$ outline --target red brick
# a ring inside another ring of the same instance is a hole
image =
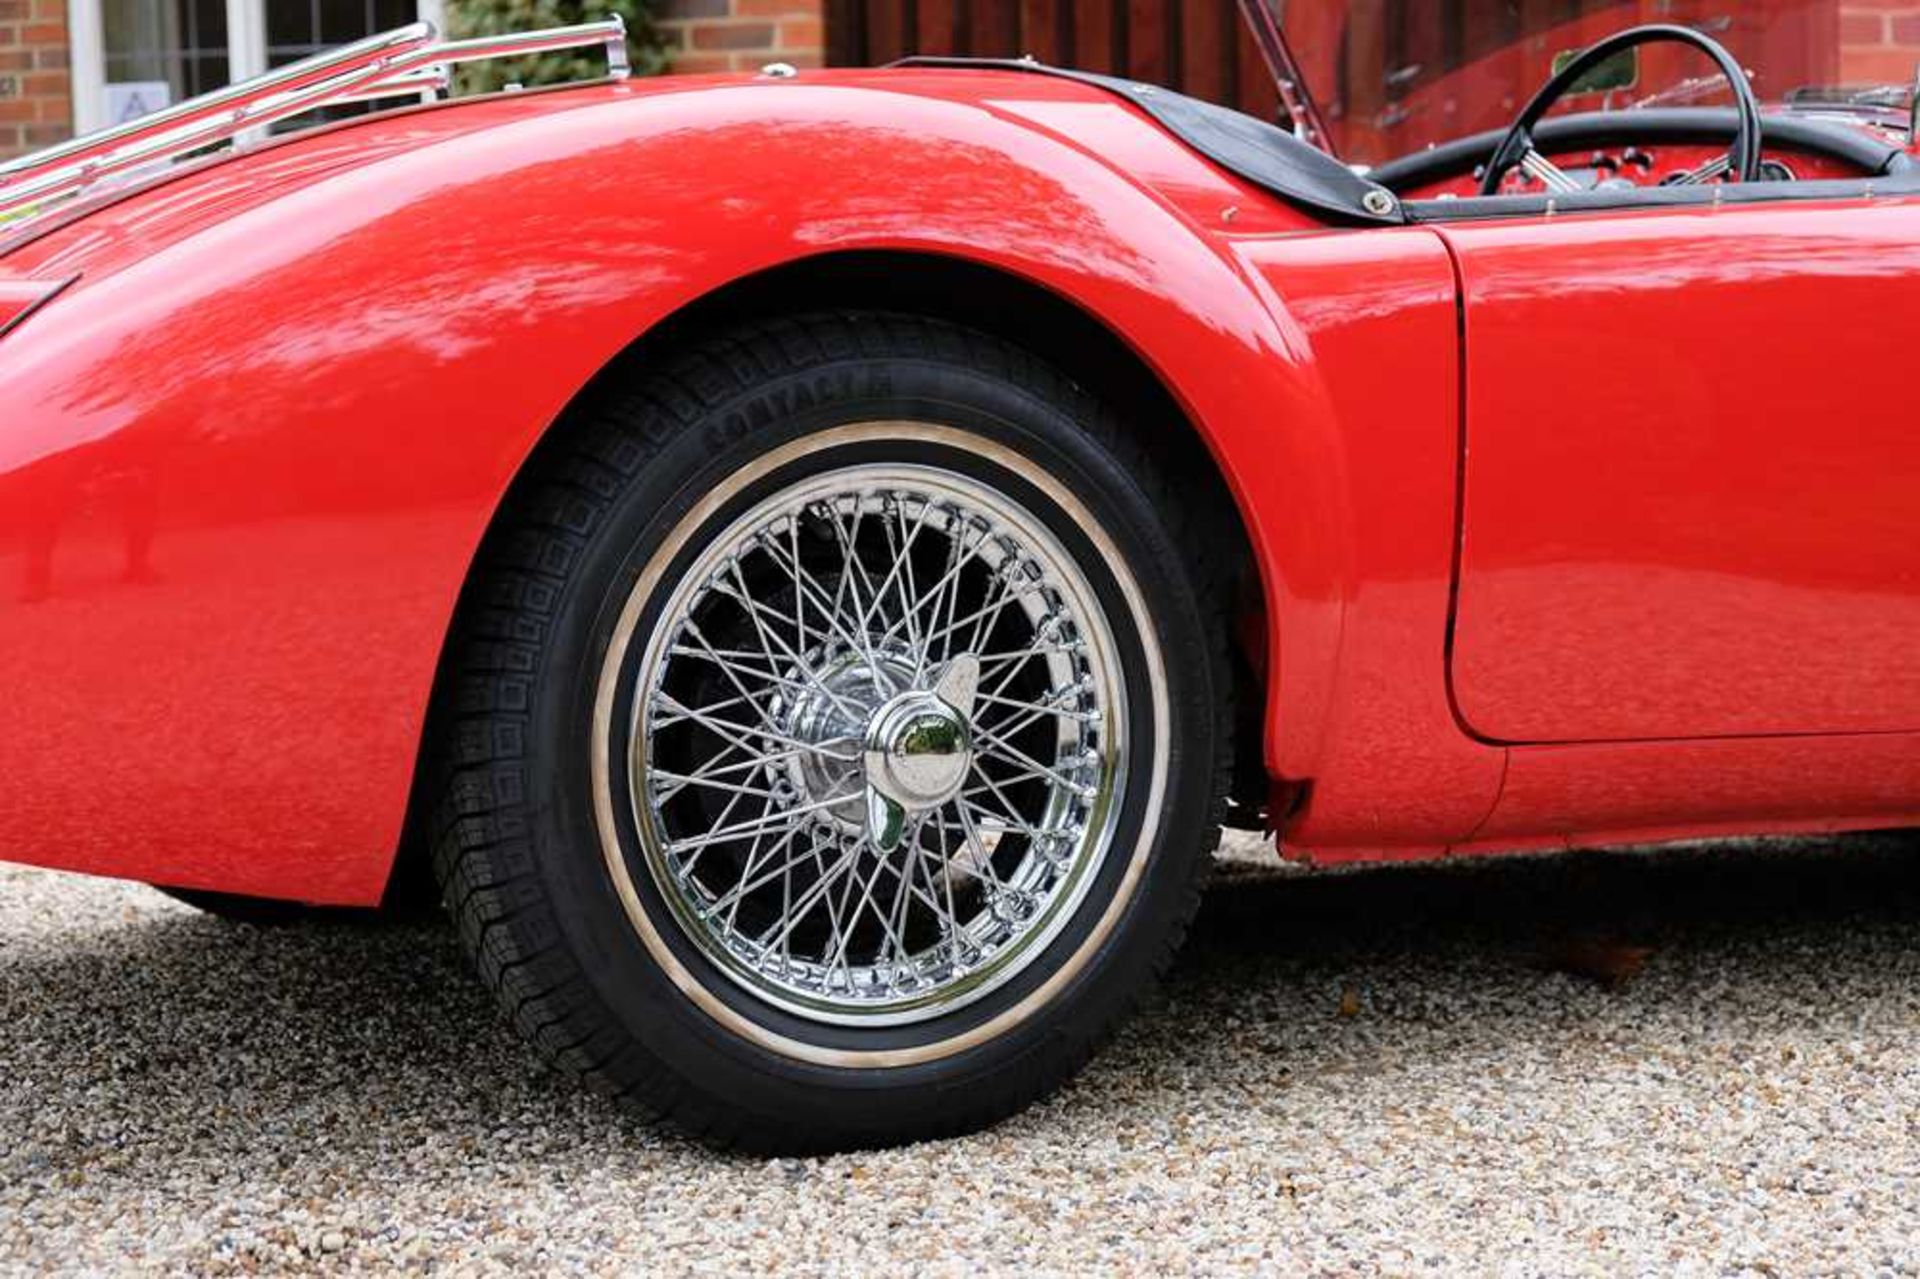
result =
[[[782,21],[779,25],[779,44],[782,49],[812,49],[824,47],[823,23],[817,18],[796,18]]]
[[[66,29],[64,23],[30,23],[19,28],[20,42],[30,45],[61,44],[66,41]]]
[[[0,0],[0,21],[23,20],[29,17],[29,7],[28,0]]]
[[[72,136],[72,129],[66,122],[59,123],[27,125],[18,131],[24,145],[31,148],[49,145],[63,141]]]
[[[1885,39],[1886,18],[1879,14],[1844,12],[1840,19],[1840,44],[1845,45],[1877,45]]]
[[[691,28],[692,48],[699,50],[768,49],[772,47],[775,35],[774,23],[754,21],[750,22],[704,22],[694,24]]]
[[[1920,14],[1897,16],[1891,20],[1891,40],[1895,45],[1904,46],[1920,45]]]
[[[732,67],[731,59],[724,54],[683,53],[671,56],[669,71],[681,74],[700,74],[729,71]]]
[[[28,50],[7,49],[0,51],[0,72],[14,72],[31,70],[34,55]]]
[[[36,104],[32,101],[15,97],[0,98],[0,122],[17,123],[32,123],[37,117]]]
[[[733,13],[737,16],[771,17],[776,18],[809,17],[820,18],[823,6],[815,0],[733,0]]]
[[[1848,84],[1888,84],[1903,83],[1911,79],[1914,71],[1914,59],[1911,55],[1892,48],[1842,48],[1841,53],[1839,81]]]

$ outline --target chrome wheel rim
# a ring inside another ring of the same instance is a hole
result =
[[[1071,918],[1111,850],[1117,797],[1124,792],[1128,707],[1110,624],[1083,568],[1044,521],[1002,489],[951,469],[917,464],[861,464],[815,474],[762,498],[710,536],[667,593],[631,679],[633,705],[625,766],[641,860],[683,935],[735,986],[805,1019],[840,1025],[896,1025],[938,1017],[979,999],[1027,970]]]

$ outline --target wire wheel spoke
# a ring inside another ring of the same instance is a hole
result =
[[[1125,737],[1125,705],[1105,623],[1085,574],[1041,520],[983,482],[926,466],[872,464],[828,472],[763,499],[702,544],[695,563],[673,583],[640,667],[629,771],[646,864],[684,929],[728,978],[773,1003],[808,1017],[851,1024],[892,1024],[936,1015],[981,995],[1029,962],[1081,893],[1109,843],[1105,801],[1118,782],[1112,762]]]

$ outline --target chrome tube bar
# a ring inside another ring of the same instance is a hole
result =
[[[1529,176],[1540,182],[1550,190],[1565,193],[1577,192],[1585,189],[1582,185],[1537,151],[1529,149],[1519,162],[1518,167]]]
[[[327,105],[407,95],[438,95],[451,87],[450,68],[456,64],[596,45],[605,46],[611,78],[623,79],[630,73],[623,20],[616,16],[600,22],[457,41],[437,41],[431,24],[415,23],[284,67],[265,75],[190,100],[138,120],[0,165],[0,221],[31,215],[35,207],[74,194],[114,174],[162,164],[239,135]]]
[[[630,73],[625,44],[625,22],[617,14],[603,21],[525,32],[480,37],[437,44],[429,56],[418,61],[447,64],[521,56],[599,44],[605,44],[611,77],[624,80]]]
[[[433,101],[450,94],[453,76],[448,68],[435,66],[420,72],[384,79],[357,91],[342,94],[332,102],[376,101],[405,96],[417,96],[426,101]]]
[[[390,64],[375,63],[291,92],[282,92],[249,107],[240,107],[214,118],[202,116],[167,133],[114,150],[94,158],[61,166],[37,175],[31,173],[0,187],[0,218],[15,210],[74,193],[110,176],[177,158],[234,136],[336,102],[356,100],[358,92],[389,77]]]
[[[429,23],[416,23],[295,62],[264,75],[204,94],[119,126],[100,131],[0,164],[0,186],[26,173],[37,172],[57,164],[80,162],[228,111],[240,110],[273,95],[298,90],[342,73],[383,62],[396,54],[431,44],[435,32]]]
[[[1286,36],[1283,22],[1273,0],[1238,0],[1239,9],[1274,82],[1279,98],[1298,139],[1338,159],[1325,120],[1304,79],[1297,59]]]

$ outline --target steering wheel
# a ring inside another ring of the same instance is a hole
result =
[[[1730,52],[1722,44],[1692,29],[1668,24],[1655,24],[1626,29],[1585,49],[1554,74],[1522,111],[1492,154],[1481,180],[1480,195],[1496,195],[1507,172],[1516,167],[1554,191],[1576,191],[1584,188],[1536,149],[1531,130],[1583,75],[1622,51],[1648,43],[1667,42],[1686,44],[1708,54],[1728,83],[1736,100],[1738,123],[1725,161],[1701,167],[1683,180],[1696,183],[1723,172],[1735,173],[1743,183],[1757,180],[1761,171],[1761,124],[1758,104],[1746,76]]]

